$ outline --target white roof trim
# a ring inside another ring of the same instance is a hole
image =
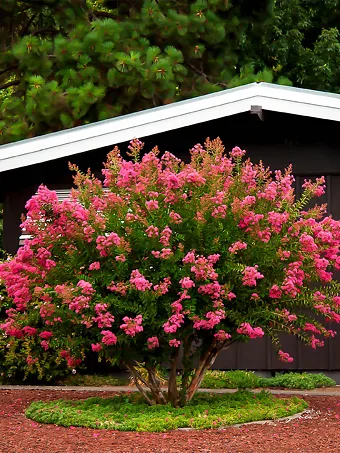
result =
[[[0,172],[56,159],[108,146],[112,146],[136,138],[140,138],[208,121],[249,111],[252,105],[259,105],[265,110],[311,117],[336,121],[340,121],[340,95],[310,90],[264,83],[254,83],[203,96],[110,119],[5,145],[0,146]]]

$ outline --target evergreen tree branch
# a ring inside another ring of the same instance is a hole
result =
[[[56,34],[61,33],[62,35],[62,31],[60,30],[55,29],[51,28],[42,28],[37,30],[30,34],[33,36],[37,36],[35,35],[49,33]]]
[[[209,81],[208,76],[201,70],[200,70],[193,65],[194,64],[188,63],[188,65],[194,72],[203,77],[208,81]]]
[[[33,23],[37,16],[38,15],[34,14],[33,15],[26,24],[24,28],[20,34],[21,37],[25,36],[28,31],[31,24]]]
[[[20,80],[13,80],[15,81],[8,82],[4,84],[0,85],[0,90],[2,90],[8,88],[12,86],[16,86],[20,84]]]
[[[117,19],[117,16],[104,11],[95,11],[97,10],[93,11],[93,15],[96,17],[100,17],[111,18],[115,20]]]
[[[5,74],[5,73],[18,68],[18,66],[16,65],[12,65],[14,66],[11,66],[5,69],[1,70],[0,71],[0,76],[4,74]]]

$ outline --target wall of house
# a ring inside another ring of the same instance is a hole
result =
[[[247,150],[249,157],[254,161],[262,160],[273,169],[283,169],[292,163],[296,180],[297,197],[304,179],[324,175],[327,180],[327,192],[318,202],[328,202],[328,211],[336,218],[340,219],[340,142],[338,134],[339,123],[335,122],[264,111],[264,121],[259,120],[258,116],[245,113],[145,138],[147,151],[157,144],[161,151],[168,150],[185,161],[189,159],[188,149],[198,142],[203,143],[207,137],[213,138],[220,136],[228,150],[237,145]],[[20,217],[23,212],[26,200],[35,193],[40,183],[46,184],[50,189],[67,188],[72,185],[72,175],[68,168],[68,160],[77,164],[85,172],[89,166],[95,174],[99,176],[105,157],[112,147],[75,155],[67,158],[10,171],[3,175],[0,183],[4,205],[4,248],[14,254],[18,247]],[[325,347],[314,351],[304,346],[294,338],[287,336],[282,337],[283,350],[291,353],[295,360],[292,364],[284,364],[279,361],[268,339],[253,340],[246,344],[235,345],[221,355],[213,367],[222,369],[287,370],[340,370],[340,334],[338,338],[325,341]],[[122,151],[126,150],[126,144],[121,144]]]

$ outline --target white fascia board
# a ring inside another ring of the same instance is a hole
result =
[[[261,99],[261,105],[264,110],[269,110],[281,113],[285,113],[322,119],[336,121],[340,121],[340,95],[310,90],[275,85],[271,84],[262,83],[258,85],[258,95]]]
[[[179,102],[168,107],[177,107],[174,109],[158,108],[105,121],[64,131],[61,133],[49,134],[34,139],[26,140],[9,145],[0,146],[0,172],[16,168],[56,159],[108,146],[112,146],[131,139],[144,137],[236,114],[250,110],[254,97],[248,88],[241,93],[227,93],[230,95],[215,97],[205,96],[201,98],[195,98],[196,103]]]
[[[204,96],[123,116],[38,137],[6,145],[0,146],[0,172],[12,169],[31,165],[117,144],[136,138],[140,138],[240,113],[249,111],[252,105],[259,105],[264,109],[278,112],[312,117],[336,121],[340,121],[340,95],[271,84],[263,83],[254,83],[244,86],[235,88]]]

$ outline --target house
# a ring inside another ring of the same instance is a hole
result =
[[[327,192],[319,202],[328,202],[328,208],[335,218],[340,218],[340,95],[262,83],[255,83],[208,95],[67,130],[6,145],[0,146],[0,199],[4,204],[4,249],[14,254],[19,245],[20,230],[19,226],[25,203],[36,191],[40,183],[57,190],[60,197],[66,196],[72,185],[72,175],[68,168],[69,161],[76,164],[85,172],[89,166],[98,177],[107,153],[117,144],[125,151],[128,140],[138,137],[146,143],[147,151],[157,144],[162,151],[168,150],[185,160],[189,157],[188,149],[198,142],[203,143],[208,136],[212,138],[220,136],[228,150],[236,144],[246,150],[253,161],[261,160],[274,169],[282,169],[292,163],[296,182],[296,191],[298,196],[304,179],[324,175],[327,181]],[[315,351],[307,349],[294,338],[282,337],[284,349],[296,358],[292,364],[284,364],[278,361],[268,339],[262,339],[234,346],[218,358],[214,367],[225,369],[242,368],[267,371],[283,369],[308,370],[322,370],[340,374],[340,336],[327,342],[325,347]]]

